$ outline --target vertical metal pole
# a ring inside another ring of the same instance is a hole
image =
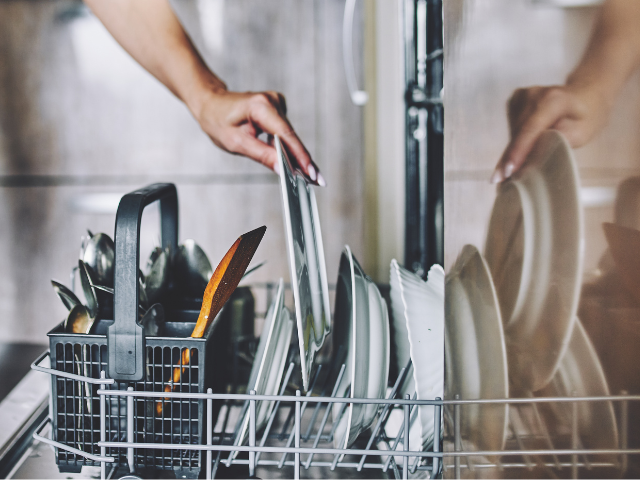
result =
[[[132,443],[134,440],[134,400],[133,396],[127,396],[127,442]],[[135,470],[134,459],[134,450],[132,447],[127,449],[127,460],[129,465],[129,469],[132,474]],[[126,391],[133,391],[133,387],[128,387]]]
[[[100,442],[106,442],[106,415],[105,394],[100,394]],[[104,462],[100,462],[101,466],[101,479],[104,480],[106,479],[106,462],[102,461]],[[100,450],[100,453],[102,457],[106,456],[106,447],[102,446]],[[101,371],[100,378],[105,380],[106,376],[105,371]],[[101,386],[103,389],[107,387],[103,383]]]
[[[249,402],[249,447],[255,447],[256,433],[256,400],[252,398]],[[256,451],[249,451],[249,472],[250,478],[255,477],[255,461]],[[252,396],[256,396],[256,391],[251,389],[250,394]]]
[[[207,445],[211,446],[212,444],[213,422],[212,415],[213,417],[212,399],[208,397],[206,401],[207,415]],[[212,450],[207,450],[206,455],[206,479],[212,479]],[[212,388],[207,388],[207,394],[212,394]]]
[[[438,404],[434,406],[434,432],[433,449],[434,453],[439,453],[440,451],[441,428],[442,408],[442,404]],[[431,478],[436,478],[439,471],[439,467],[440,459],[434,455],[432,465],[432,473]],[[436,397],[434,400],[439,401],[443,400],[439,397]]]
[[[624,450],[628,449],[628,400],[624,399],[621,403],[621,415],[620,442],[620,448]],[[627,470],[628,466],[628,454],[623,452],[621,462],[621,476],[625,474]],[[629,392],[623,390],[620,395],[627,395]]]
[[[410,421],[410,405],[408,404],[403,405],[404,415],[404,451],[407,452],[410,448],[409,443]],[[408,456],[403,456],[403,479],[408,479]],[[411,396],[408,394],[405,395],[405,400],[410,400]]]
[[[301,394],[300,389],[296,391],[295,416],[295,448],[300,448],[301,417],[301,403],[300,398]],[[300,453],[296,452],[294,456],[294,479],[298,480],[300,477]]]
[[[577,449],[579,444],[578,425],[578,406],[577,402],[573,402],[572,404],[572,449]],[[575,479],[578,478],[578,455],[573,453],[572,458],[572,469],[571,478]]]
[[[461,451],[461,424],[460,426],[461,418],[461,404],[454,404],[454,450],[457,452]],[[456,455],[454,458],[454,474],[456,479],[461,479],[461,461],[460,456]],[[454,399],[459,400],[460,398],[459,394],[456,394]]]

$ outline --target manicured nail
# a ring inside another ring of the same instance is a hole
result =
[[[274,172],[278,175],[280,175],[280,167],[279,162],[276,162],[273,167]]]
[[[503,180],[503,176],[501,170],[498,168],[496,168],[491,177],[490,181],[492,184],[496,184],[501,182]]]
[[[505,178],[505,179],[511,177],[512,173],[513,175],[514,168],[513,164],[509,163],[505,166],[504,172]]]
[[[307,169],[308,170],[308,174],[311,180],[315,182],[317,179],[317,174],[315,168],[310,164]]]
[[[323,176],[320,172],[318,172],[317,181],[318,185],[322,187],[326,187],[327,184]]]

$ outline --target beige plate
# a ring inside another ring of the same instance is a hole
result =
[[[445,291],[445,398],[453,399],[457,393],[461,399],[493,399],[508,398],[509,394],[506,350],[501,316],[495,289],[487,265],[478,250],[473,245],[465,245],[450,273],[446,276]],[[461,431],[463,439],[470,440],[479,450],[499,450],[503,448],[506,437],[508,424],[508,404],[474,404],[461,406]]]
[[[494,205],[485,247],[485,256],[494,280],[504,322],[511,382],[520,389],[534,391],[541,388],[551,380],[570,338],[579,300],[583,263],[583,214],[579,199],[579,182],[576,164],[566,140],[556,131],[546,131],[540,137],[529,156],[525,170],[516,178],[500,185]]]

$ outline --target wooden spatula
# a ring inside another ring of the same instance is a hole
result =
[[[237,287],[245,272],[266,231],[266,226],[262,226],[239,237],[220,262],[213,274],[205,290],[201,310],[195,328],[190,336],[194,338],[202,338],[216,316]],[[171,392],[176,384],[180,382],[182,374],[189,364],[190,358],[190,349],[183,349],[180,367],[175,367],[170,381],[165,387],[164,392]],[[159,401],[156,408],[158,414],[162,414],[163,402]]]
[[[640,302],[640,231],[630,228],[610,223],[603,223],[603,227],[610,251],[617,269],[626,287],[635,298]]]

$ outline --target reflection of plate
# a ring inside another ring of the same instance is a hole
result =
[[[284,282],[280,279],[276,296],[269,308],[250,375],[248,386],[248,391],[255,390],[257,395],[278,395],[286,362],[293,326],[293,322],[289,311],[284,305]],[[256,401],[256,431],[264,426],[274,406],[275,401]],[[248,434],[249,420],[249,412],[247,411],[239,434],[236,438],[236,445],[240,445],[245,442]]]
[[[444,270],[438,265],[431,266],[427,282],[413,273],[401,267],[394,259],[391,264],[391,296],[394,315],[395,341],[398,348],[396,359],[399,368],[405,367],[410,355],[413,365],[411,381],[404,383],[402,394],[413,394],[414,386],[419,400],[432,400],[438,397],[443,399],[444,380]],[[418,412],[421,428],[421,447],[425,449],[430,448],[433,443],[434,427],[434,406],[419,406]],[[397,337],[404,334],[402,340]]]
[[[457,393],[461,399],[484,399],[509,398],[506,350],[501,316],[495,289],[487,265],[478,250],[473,245],[466,245],[446,279],[445,297],[446,333],[445,359],[446,363],[445,397],[452,400]],[[481,450],[499,450],[503,448],[507,433],[508,419],[508,404],[470,404],[461,406],[461,437],[471,441]]]
[[[551,382],[544,388],[534,393],[540,397],[593,397],[606,396],[610,394],[605,376],[596,352],[580,321],[576,319],[569,345]],[[618,449],[618,430],[612,402],[578,402],[578,430],[583,447],[590,449]],[[547,422],[550,431],[558,435],[563,427],[570,436],[573,404],[556,402],[552,404],[540,403],[540,410],[550,411],[552,420]],[[615,457],[608,459],[615,461]]]
[[[280,179],[283,202],[285,226],[298,332],[303,383],[304,389],[307,389],[315,355],[322,345],[331,328],[330,309],[326,268],[316,200],[314,192],[300,173],[292,168],[281,142],[276,135],[275,140],[280,170]]]
[[[579,299],[582,272],[583,226],[582,211],[578,195],[579,187],[577,168],[570,149],[565,139],[557,131],[546,131],[540,136],[527,160],[528,167],[516,178],[500,185],[494,205],[485,247],[485,255],[494,280],[504,321],[511,379],[514,385],[524,390],[540,389],[550,381],[569,341]]]
[[[337,391],[337,396],[345,396],[351,386],[350,398],[384,398],[388,380],[389,358],[389,321],[385,302],[374,283],[368,278],[346,245],[341,257],[336,294],[334,340],[347,348],[347,358],[345,371]],[[350,404],[344,408],[341,404],[334,404],[332,411],[334,421],[340,417],[334,437],[334,447],[339,448],[347,448],[353,444],[359,434],[371,425],[380,405]]]

